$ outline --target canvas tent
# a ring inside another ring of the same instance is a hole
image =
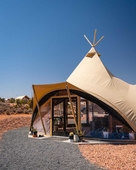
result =
[[[86,93],[94,97],[98,100],[98,104],[100,105],[107,110],[116,117],[118,117],[121,121],[127,123],[135,132],[136,130],[136,85],[132,85],[127,83],[116,77],[105,67],[100,58],[97,52],[93,46],[90,50],[79,64],[71,74],[66,81],[77,87],[81,89]]]
[[[136,85],[132,85],[127,83],[113,75],[103,64],[98,53],[95,49],[95,45],[99,42],[95,43],[95,40],[93,44],[90,43],[92,47],[82,60],[71,74],[67,79],[66,82],[57,83],[53,84],[37,85],[33,85],[34,97],[33,104],[34,102],[33,109],[33,113],[32,117],[31,126],[35,125],[36,120],[39,120],[36,122],[47,122],[47,120],[51,120],[49,125],[45,124],[41,128],[45,128],[46,135],[49,128],[52,132],[52,106],[51,101],[53,96],[57,96],[60,90],[67,90],[67,84],[70,94],[74,94],[84,98],[97,104],[103,109],[113,116],[119,120],[124,124],[136,132]],[[79,130],[80,128],[80,112],[78,108],[78,114],[79,120],[78,118]],[[45,117],[42,112],[46,112]],[[44,104],[44,109],[41,108]],[[68,92],[66,95],[68,96]],[[46,110],[46,106],[48,106],[47,108]]]

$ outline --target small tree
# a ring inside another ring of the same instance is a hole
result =
[[[14,103],[15,101],[15,99],[14,98],[10,98],[10,103]]]
[[[1,98],[0,96],[0,101],[3,102],[5,102],[5,98]]]
[[[20,99],[16,99],[17,106],[18,105],[22,104],[21,103],[21,100]]]
[[[21,104],[27,104],[28,102],[28,100],[22,99],[21,102]]]

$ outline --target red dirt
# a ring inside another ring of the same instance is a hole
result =
[[[91,162],[96,164],[109,170],[136,170],[136,145],[111,145],[109,144],[105,145],[101,144],[103,145],[79,145],[79,148],[82,153],[83,156]]]
[[[136,145],[113,145],[107,144],[109,145],[103,145],[105,144],[100,145],[96,144],[98,145],[79,145],[79,147],[80,151],[85,158],[91,162],[96,164],[107,169],[108,170],[136,170]],[[9,130],[11,130],[17,128],[28,126],[30,126],[31,116],[32,115],[21,114],[17,114],[19,115],[0,115],[0,138],[1,138],[3,133]]]
[[[18,114],[16,115],[0,115],[0,138],[1,138],[3,133],[8,131],[9,130],[10,130],[22,127],[30,126],[31,116],[32,115],[22,114]]]

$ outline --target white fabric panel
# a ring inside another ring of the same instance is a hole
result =
[[[51,111],[50,104],[48,104],[41,106],[40,110],[41,114],[41,115],[45,115],[41,117],[43,118],[42,119],[43,121],[46,132],[46,134],[50,134],[50,125],[51,115]],[[42,125],[41,118],[39,117],[36,119],[35,120],[33,124],[33,127],[36,128],[39,133],[44,133],[43,126]]]

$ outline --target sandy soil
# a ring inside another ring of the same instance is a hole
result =
[[[82,153],[83,156],[91,162],[97,164],[101,167],[103,167],[109,170],[136,170],[136,145],[113,145],[107,144],[109,145],[79,145],[79,148]],[[21,127],[30,126],[31,116],[32,115],[20,114],[18,115],[0,115],[0,138],[1,138],[3,133],[9,130]]]
[[[9,130],[11,130],[17,128],[23,127],[30,126],[31,119],[31,115],[23,114],[18,114],[16,115],[0,115],[0,138],[1,138],[3,133]]]

